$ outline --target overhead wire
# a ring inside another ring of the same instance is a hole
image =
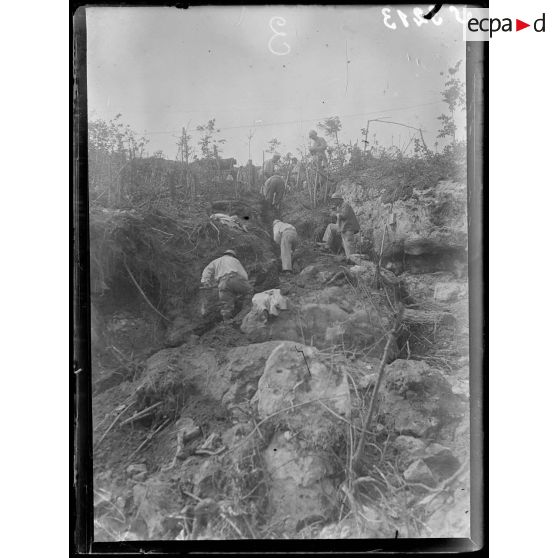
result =
[[[349,118],[363,116],[368,116],[381,113],[400,111],[443,103],[443,100],[439,100],[420,104],[381,110],[358,113],[339,115],[340,118]],[[304,122],[313,122],[321,120],[328,117],[323,116],[319,117],[306,119],[299,119],[290,121],[262,123],[257,126],[258,128],[263,127],[276,126],[290,124],[298,124]],[[253,123],[247,124],[224,127],[219,127],[220,132],[228,130],[237,129],[249,128],[253,127]],[[152,135],[159,134],[170,134],[182,131],[177,129],[176,130],[156,131],[145,131],[144,134]]]

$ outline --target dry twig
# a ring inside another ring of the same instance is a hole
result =
[[[399,329],[404,308],[402,304],[400,304],[399,311],[395,318],[393,326],[388,335],[388,339],[385,346],[379,370],[378,378],[377,378],[364,424],[364,430],[368,430],[376,409],[379,396],[379,392],[382,381],[385,374],[385,369],[391,346],[396,342],[396,334]],[[366,433],[363,431],[354,458],[354,467],[358,467],[358,466],[363,454],[365,443]]]
[[[98,448],[101,443],[105,438],[114,426],[119,419],[135,402],[135,400],[134,400],[121,411],[116,417],[97,443],[96,445],[96,449]]]
[[[170,322],[169,318],[165,316],[158,310],[156,308],[149,300],[147,296],[142,289],[134,277],[128,266],[124,260],[124,266],[130,277],[132,281],[149,306],[161,317],[166,320]]]

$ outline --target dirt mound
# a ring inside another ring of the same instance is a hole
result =
[[[219,200],[213,204],[198,204],[192,207],[187,216],[178,212],[93,209],[90,218],[90,249],[92,308],[94,319],[92,335],[94,358],[110,365],[119,365],[134,355],[144,357],[164,346],[179,346],[193,334],[200,335],[212,327],[218,313],[202,308],[199,287],[201,272],[210,261],[220,256],[225,249],[234,248],[258,291],[274,287],[278,282],[278,264],[271,237],[270,209],[261,197],[253,195],[241,200]],[[239,217],[242,226],[234,226],[209,217],[212,211],[231,211]],[[143,338],[137,337],[141,330]]]
[[[91,282],[93,295],[109,290],[113,298],[124,296],[131,291],[139,292],[134,279],[150,301],[162,311],[168,310],[169,299],[176,295],[187,300],[197,293],[200,274],[204,266],[228,248],[235,249],[250,275],[255,275],[256,285],[266,282],[265,277],[274,265],[274,256],[270,246],[270,234],[262,221],[246,219],[245,230],[231,228],[219,222],[210,221],[207,214],[199,208],[188,219],[171,216],[160,211],[143,213],[133,210],[94,210],[91,214],[90,232],[91,254]]]

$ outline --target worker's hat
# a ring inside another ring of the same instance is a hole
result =
[[[313,129],[309,131],[309,136],[311,137],[317,135],[317,134],[316,130],[313,130]]]
[[[232,249],[228,249],[223,252],[223,255],[230,255],[234,257],[237,257],[237,255],[236,251]]]
[[[343,199],[343,197],[340,192],[336,192],[332,194],[331,199]]]
[[[279,219],[275,219],[273,222],[273,226],[274,225],[280,222],[280,221]]]

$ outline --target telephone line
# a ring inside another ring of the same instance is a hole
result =
[[[255,128],[256,130],[259,128],[279,125],[292,124],[296,124],[304,122],[315,122],[329,117],[317,117],[319,118],[305,119],[299,119],[290,121],[266,123],[260,124],[254,127],[254,124],[239,125],[219,128],[220,131],[232,130],[232,129]],[[362,113],[356,113],[352,114],[340,115],[340,118],[347,118],[361,116],[367,116],[382,113],[398,111],[443,103],[443,100],[442,100],[425,103],[404,107],[399,107],[391,109],[387,109]],[[163,134],[170,134],[182,131],[177,129],[178,130],[143,132],[148,135]]]

